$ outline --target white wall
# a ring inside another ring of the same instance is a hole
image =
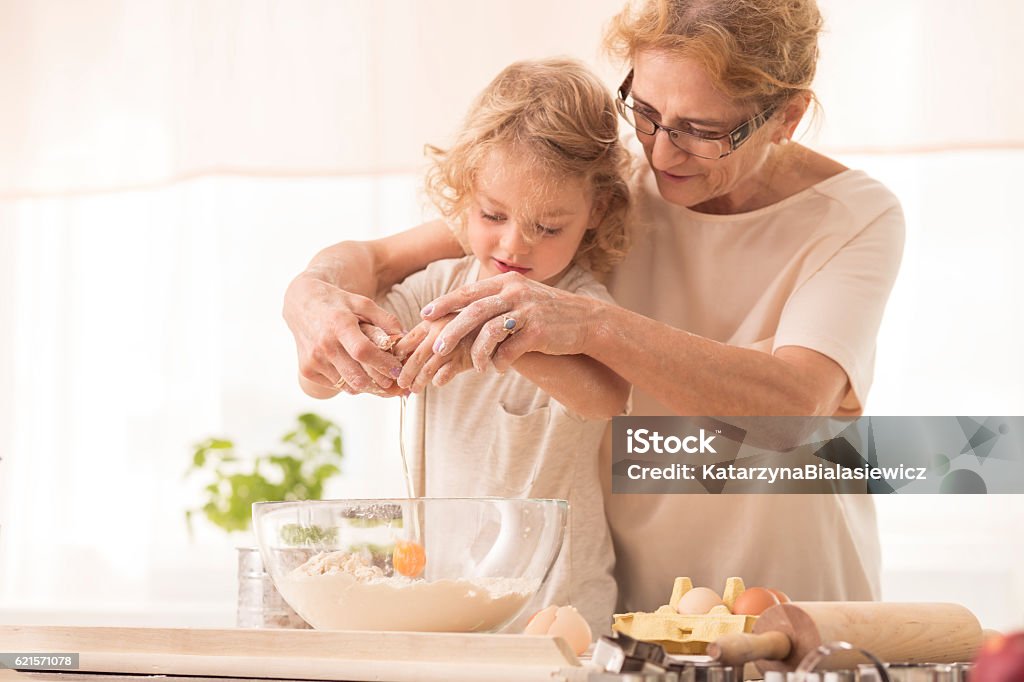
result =
[[[920,154],[839,156],[844,163],[865,169],[884,182],[900,197],[908,221],[905,258],[881,329],[875,382],[865,413],[878,415],[1024,415],[1024,362],[1016,349],[1024,332],[1024,308],[1018,301],[1024,290],[1024,276],[1018,262],[1024,246],[1021,218],[1013,203],[1019,192],[1017,179],[1024,177],[1024,152],[964,151]],[[1024,495],[962,496],[892,496],[876,497],[883,548],[883,598],[892,601],[953,601],[969,605],[986,627],[1015,630],[1024,626]]]

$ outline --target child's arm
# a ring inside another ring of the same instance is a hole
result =
[[[527,378],[574,413],[589,419],[606,419],[624,414],[628,403],[631,389],[630,383],[604,364],[587,355],[579,354],[558,355],[535,352],[528,352],[511,364],[510,368]],[[589,277],[573,292],[609,302],[613,302],[605,287]]]
[[[631,387],[629,383],[601,362],[582,354],[555,355],[533,352],[521,356],[511,367],[576,414],[587,419],[606,419],[623,414],[628,403]],[[437,353],[434,345],[445,326],[455,318],[455,313],[436,320],[420,322],[396,347],[404,365],[397,382],[398,386],[419,394],[429,382],[441,387],[460,373],[473,368],[471,350],[479,330],[462,338],[456,347],[443,354]],[[589,295],[611,302],[606,290],[595,282],[587,287]]]
[[[343,242],[322,250],[303,272],[292,281],[285,294],[284,317],[294,336],[299,358],[299,369],[307,378],[299,383],[308,394],[323,398],[336,393],[330,387],[342,373],[359,392],[372,385],[389,385],[390,370],[399,368],[395,359],[374,349],[355,328],[359,321],[369,321],[391,331],[398,331],[393,319],[372,302],[372,298],[434,260],[459,255],[464,251],[443,221],[436,220],[396,235],[368,242]],[[309,384],[319,384],[319,390]]]
[[[547,355],[540,353],[526,353],[513,364],[512,368],[579,416],[590,419],[604,419],[623,414],[630,393],[630,385],[617,374],[601,363],[585,355]],[[470,352],[473,338],[464,339],[455,350],[444,356],[436,355],[432,347],[439,333],[455,315],[450,315],[432,322],[422,322],[394,347],[406,365],[397,383],[419,394],[429,382],[441,387],[463,371],[471,371],[473,367]]]
[[[574,355],[556,356],[532,352],[524,355],[512,365],[512,369],[528,379],[576,414],[589,419],[606,419],[623,414],[629,397],[630,387],[628,382],[606,366],[586,355]]]

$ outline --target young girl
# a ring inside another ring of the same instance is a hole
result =
[[[426,190],[467,252],[467,257],[436,262],[389,290],[379,302],[410,330],[393,349],[406,362],[397,384],[417,394],[404,434],[416,495],[436,497],[483,496],[561,498],[571,503],[566,541],[544,591],[533,605],[573,604],[597,633],[608,632],[617,593],[612,573],[614,558],[605,516],[597,463],[598,448],[609,417],[625,413],[629,384],[587,356],[526,354],[503,376],[482,366],[472,372],[469,342],[442,358],[434,358],[435,339],[448,320],[421,322],[421,309],[430,301],[465,284],[508,272],[593,298],[611,299],[592,273],[606,272],[629,246],[624,218],[629,202],[626,178],[628,155],[618,142],[616,108],[602,84],[578,62],[562,59],[514,63],[501,72],[475,101],[451,149],[428,148],[433,160]],[[511,314],[474,336],[482,343],[531,332]]]

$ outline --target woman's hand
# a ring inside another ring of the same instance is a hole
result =
[[[407,389],[414,393],[420,393],[431,382],[436,386],[443,386],[460,373],[473,368],[473,364],[470,358],[470,349],[474,339],[471,335],[463,338],[453,351],[444,355],[435,354],[433,350],[437,337],[456,316],[451,314],[432,321],[423,320],[395,345],[393,352],[403,363],[403,369],[397,380],[397,386],[401,389]]]
[[[424,308],[423,318],[433,321],[458,312],[438,336],[432,348],[437,355],[445,356],[463,344],[473,330],[479,329],[471,348],[472,365],[482,372],[490,360],[499,372],[505,371],[524,353],[535,351],[548,355],[570,355],[583,353],[588,340],[594,333],[599,322],[596,312],[601,302],[594,299],[569,293],[528,279],[517,273],[507,273],[464,286],[440,297]],[[510,320],[514,321],[514,327],[509,331]]]
[[[401,325],[394,316],[380,308],[369,298],[351,293],[304,273],[293,281],[286,292],[284,316],[295,338],[298,353],[300,381],[304,391],[311,396],[321,398],[343,391],[350,393],[372,392],[377,394],[396,395],[405,392],[395,388],[394,381],[401,371],[401,364],[395,356],[383,350],[359,328],[362,321],[382,328],[388,335],[401,333]]]

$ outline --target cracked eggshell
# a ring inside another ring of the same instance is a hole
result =
[[[542,610],[533,616],[524,629],[524,634],[545,635],[563,638],[577,655],[583,654],[589,646],[592,640],[592,632],[587,622],[572,605],[559,607],[553,605]]]
[[[554,605],[544,608],[533,615],[524,628],[524,634],[533,635],[546,635],[548,631],[555,619],[558,606]]]

